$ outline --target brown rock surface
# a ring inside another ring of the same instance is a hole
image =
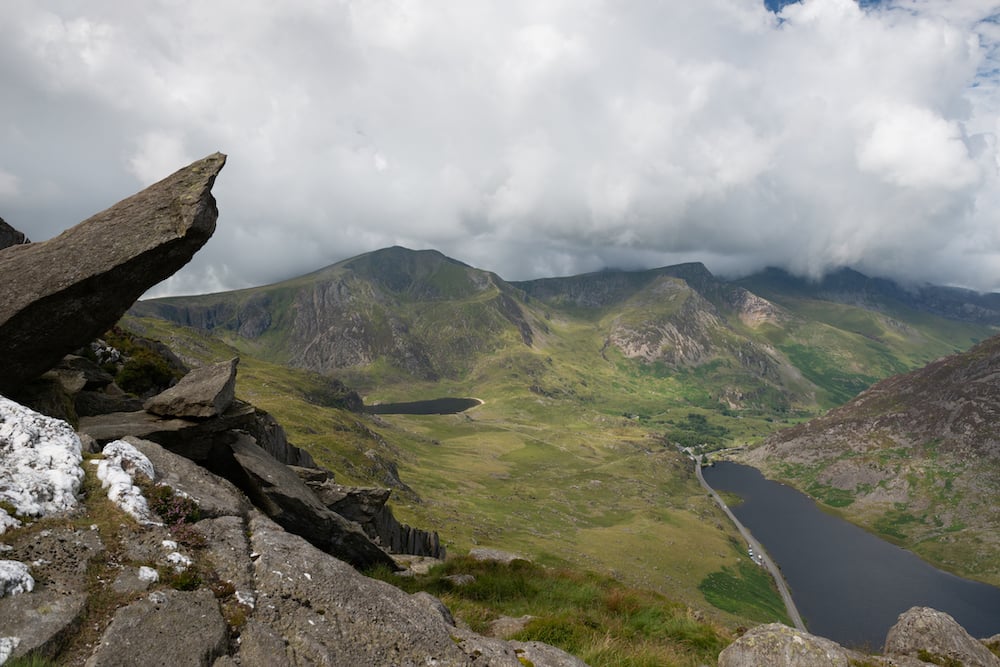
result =
[[[226,157],[218,152],[195,163],[47,241],[15,245],[0,250],[0,271],[5,287],[5,297],[0,303],[0,346],[4,351],[0,365],[0,392],[7,393],[52,367],[65,355],[89,343],[115,323],[144,292],[185,265],[213,234],[218,211],[210,191]]]

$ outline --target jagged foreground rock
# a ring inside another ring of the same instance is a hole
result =
[[[227,158],[218,152],[195,163],[47,241],[13,245],[0,250],[0,268],[5,294],[0,306],[0,392],[8,394],[52,367],[65,355],[85,345],[110,328],[143,293],[181,268],[213,234],[218,213],[211,189]]]
[[[367,578],[345,562],[289,532],[263,514],[237,486],[192,461],[153,442],[131,436],[105,447],[132,451],[130,470],[151,472],[153,483],[170,485],[176,495],[196,501],[202,518],[192,527],[205,540],[199,556],[171,541],[171,533],[157,523],[129,527],[123,552],[110,556],[122,565],[112,587],[118,593],[140,595],[117,610],[86,663],[90,667],[141,665],[470,665],[579,667],[584,664],[566,653],[543,644],[510,642],[480,636],[458,625],[440,602],[426,594],[410,595],[386,583]],[[0,597],[0,635],[16,657],[33,652],[54,657],[78,630],[88,608],[87,567],[109,557],[97,531],[61,528],[34,534],[13,532],[7,539],[7,556],[30,565],[39,582],[34,591]],[[195,556],[232,589],[222,602],[242,609],[247,620],[239,624],[236,642],[219,601],[206,586],[189,592],[157,588],[143,594],[153,583],[145,573],[185,567]],[[246,435],[243,454],[271,463],[253,463],[264,477],[291,477],[301,486],[296,493],[311,493],[296,473],[271,458]],[[319,511],[334,515],[316,499],[305,496],[296,501],[318,505]],[[356,528],[348,533],[362,539],[368,539]],[[18,425],[4,419],[15,433]]]

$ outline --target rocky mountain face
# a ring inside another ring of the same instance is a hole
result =
[[[546,279],[516,283],[527,295],[552,307],[572,309],[600,319],[604,336],[602,352],[613,349],[625,357],[649,366],[662,365],[672,369],[689,370],[712,365],[718,376],[726,376],[724,385],[715,392],[721,404],[737,409],[766,406],[786,410],[795,402],[801,402],[800,387],[794,386],[796,373],[786,356],[755,331],[763,325],[779,326],[793,317],[790,313],[738,286],[733,286],[717,279],[702,264],[685,264],[642,272],[607,271],[568,278]]]
[[[537,330],[546,328],[518,299],[515,290],[495,275],[466,266],[433,251],[412,252],[401,248],[391,248],[348,260],[301,278],[262,288],[201,297],[158,299],[135,304],[131,312],[141,316],[157,316],[195,328],[234,334],[247,341],[254,341],[264,357],[322,373],[368,366],[381,360],[414,378],[432,380],[466,371],[476,358],[507,345],[531,346]]]
[[[938,562],[944,562],[976,578],[1000,584],[1000,564],[994,559],[1000,544],[1000,516],[994,511],[1000,501],[1000,441],[995,428],[1000,419],[1000,337],[991,338],[966,352],[937,360],[924,368],[879,382],[845,405],[807,423],[776,433],[761,446],[748,452],[741,458],[837,507],[858,522]],[[964,568],[948,552],[966,555]]]

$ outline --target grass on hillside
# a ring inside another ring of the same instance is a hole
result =
[[[699,588],[711,604],[734,614],[764,623],[778,621],[792,626],[783,603],[775,593],[774,583],[766,570],[742,559],[735,568],[725,567],[720,571],[711,573],[699,583]]]
[[[718,654],[733,638],[728,631],[701,618],[698,612],[653,592],[628,587],[609,577],[567,568],[549,568],[523,560],[514,560],[510,565],[463,558],[453,558],[424,575],[401,577],[383,568],[369,573],[409,592],[426,591],[441,598],[454,614],[478,633],[490,633],[490,623],[502,617],[534,616],[523,629],[509,638],[522,641],[541,641],[558,647],[579,657],[594,667],[684,667],[714,663]],[[447,578],[457,575],[471,575],[475,580],[462,586]]]
[[[719,412],[689,406],[676,379],[618,375],[613,363],[599,368],[552,363],[542,354],[525,351],[500,355],[471,373],[475,381],[384,385],[367,402],[473,395],[486,403],[460,415],[356,415],[308,402],[322,376],[271,364],[243,355],[237,378],[237,395],[272,413],[287,428],[291,442],[308,450],[320,464],[332,469],[343,484],[383,484],[364,455],[371,448],[397,463],[401,480],[415,489],[415,497],[394,491],[390,503],[401,522],[438,531],[450,553],[459,555],[478,543],[553,559],[564,565],[605,572],[628,584],[659,591],[714,614],[733,626],[748,621],[745,615],[713,610],[697,584],[712,573],[735,567],[742,553],[730,545],[733,529],[696,482],[689,463],[663,435],[678,428],[719,440],[727,423],[733,427],[729,437],[746,441],[758,430],[776,426],[761,419],[727,419]],[[173,328],[158,320],[143,320],[144,332],[175,347],[212,358],[227,358],[233,350],[198,332]],[[618,390],[598,399],[598,389],[616,378],[623,382]],[[535,383],[559,391],[548,397],[525,389]],[[751,599],[751,582],[741,582]],[[643,414],[625,416],[631,406]],[[766,603],[757,615],[768,616]]]

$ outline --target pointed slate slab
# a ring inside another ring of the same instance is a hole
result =
[[[111,327],[144,292],[183,267],[213,234],[218,213],[211,188],[227,157],[218,152],[195,163],[47,241],[14,245],[0,250],[0,281],[5,286],[0,308],[0,393],[8,394],[56,364],[62,357],[86,344]]]

